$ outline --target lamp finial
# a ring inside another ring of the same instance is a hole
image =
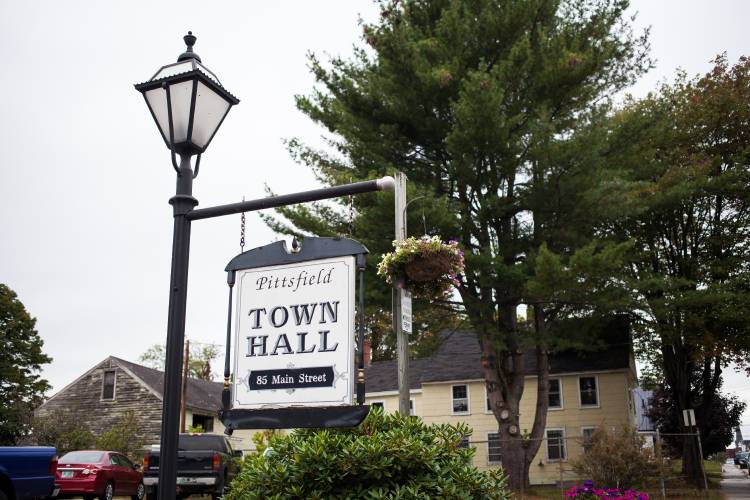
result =
[[[184,42],[187,47],[185,52],[181,54],[178,58],[178,62],[189,59],[194,59],[201,63],[201,58],[193,51],[193,47],[197,39],[197,37],[192,34],[192,31],[188,31],[188,34],[183,37]]]

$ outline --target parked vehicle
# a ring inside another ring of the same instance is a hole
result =
[[[0,500],[23,500],[33,498],[48,498],[57,494],[57,489],[54,483],[55,473],[57,466],[56,448],[52,447],[0,447]]]
[[[750,461],[750,452],[742,452],[738,454],[737,461],[741,469],[748,469],[748,464]]]
[[[82,496],[87,500],[97,496],[102,500],[111,500],[115,496],[129,496],[134,500],[142,500],[145,495],[145,489],[141,467],[131,461],[123,454],[110,451],[82,450],[70,452],[62,456],[59,460],[55,482],[60,490],[59,497]]]
[[[177,476],[177,489],[174,499],[183,499],[194,494],[210,494],[213,500],[219,499],[224,493],[225,488],[233,478],[236,472],[234,457],[241,456],[241,452],[233,450],[229,441],[225,436],[210,434],[180,434],[178,445]],[[160,456],[158,449],[147,452],[144,458],[144,482],[147,488],[147,496],[149,500],[157,498],[157,494]]]

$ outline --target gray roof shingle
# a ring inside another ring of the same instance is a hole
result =
[[[428,357],[410,360],[409,365],[409,385],[411,389],[419,389],[423,383],[484,379],[481,364],[481,352],[476,334],[468,331],[446,331],[441,334],[443,340],[436,353]],[[608,337],[612,342],[609,347],[588,351],[567,350],[550,354],[550,374],[556,374],[617,369],[626,369],[630,367],[631,351],[629,345],[629,328],[625,323],[618,321],[613,323],[612,333]],[[375,361],[365,371],[367,393],[397,390],[397,360]],[[533,350],[526,350],[525,369],[527,375],[536,375],[536,359]]]
[[[186,407],[200,409],[216,412],[221,408],[221,395],[223,384],[218,382],[207,381],[193,378],[187,378],[186,401]],[[164,387],[164,372],[131,362],[112,356],[111,358],[119,364],[131,372],[156,393],[159,397],[163,399]]]

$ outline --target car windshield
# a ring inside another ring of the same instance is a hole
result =
[[[103,456],[103,452],[99,451],[76,451],[65,454],[58,462],[64,464],[75,463],[100,463]]]

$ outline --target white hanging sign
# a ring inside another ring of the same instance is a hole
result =
[[[236,277],[236,295],[234,311],[234,378],[232,386],[233,408],[266,408],[296,406],[325,406],[352,404],[354,363],[355,256],[344,256],[275,266],[238,270]]]

